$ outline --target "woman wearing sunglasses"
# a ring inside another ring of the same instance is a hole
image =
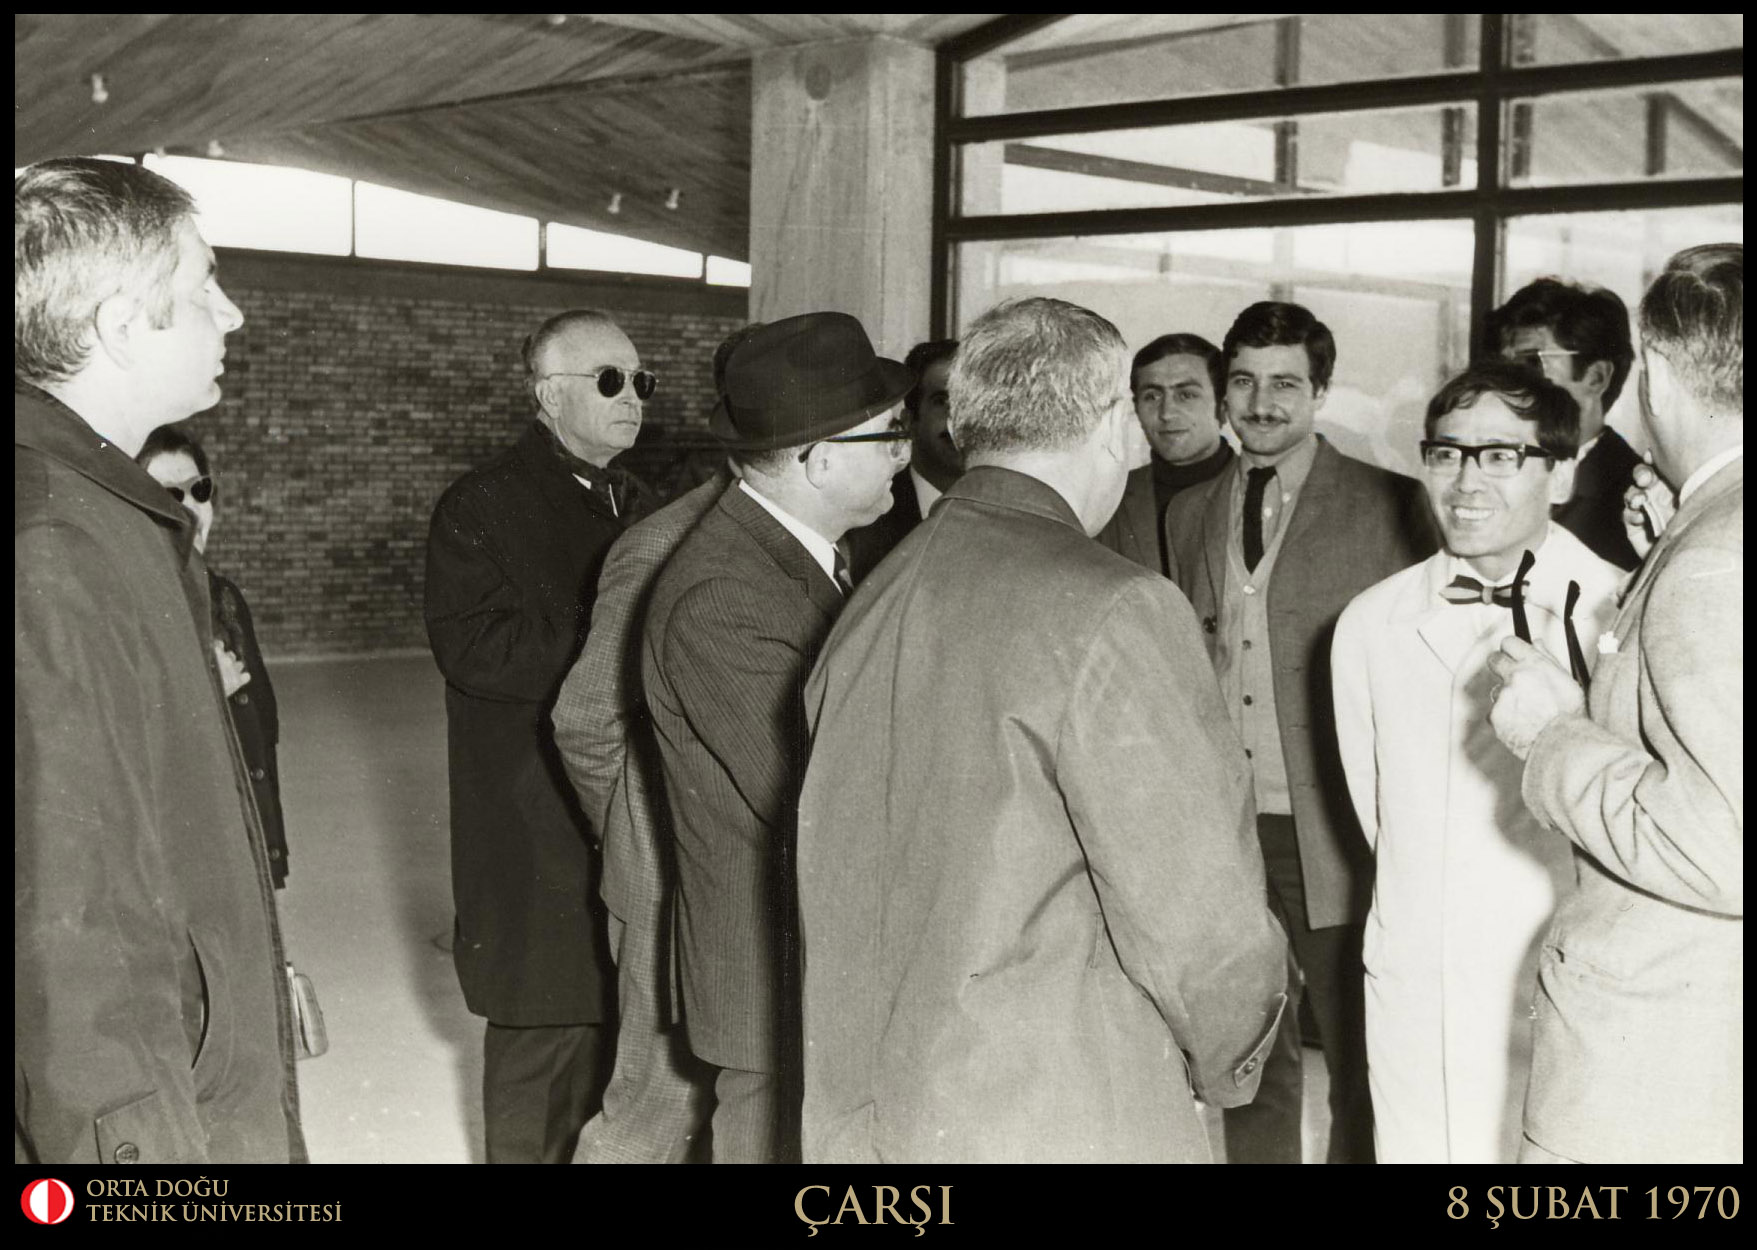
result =
[[[249,610],[237,586],[208,568],[212,617],[213,645],[229,707],[252,783],[269,851],[271,872],[276,889],[284,888],[289,865],[279,789],[277,760],[278,718],[274,693],[256,640]],[[174,496],[195,519],[195,548],[203,554],[214,516],[215,488],[206,454],[198,443],[171,425],[154,430],[141,449],[136,461]]]

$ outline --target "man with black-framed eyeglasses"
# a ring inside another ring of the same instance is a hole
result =
[[[1558,902],[1574,888],[1569,849],[1527,813],[1520,798],[1520,761],[1497,742],[1486,718],[1496,680],[1489,664],[1503,639],[1523,625],[1533,642],[1564,665],[1590,662],[1578,639],[1595,640],[1614,615],[1621,573],[1550,517],[1551,505],[1570,497],[1579,411],[1566,389],[1513,362],[1489,358],[1445,384],[1429,405],[1421,444],[1424,486],[1444,544],[1442,551],[1364,591],[1341,613],[1330,654],[1337,739],[1355,811],[1376,859],[1364,944],[1366,1045],[1379,1162],[1510,1163],[1516,1158],[1528,1075],[1537,946]]]
[[[801,693],[818,651],[853,587],[841,537],[892,506],[891,478],[908,463],[909,433],[898,421],[899,404],[916,379],[901,363],[877,356],[862,325],[847,313],[811,313],[761,325],[733,351],[711,425],[740,474],[677,547],[653,586],[641,649],[642,684],[661,758],[677,853],[677,958],[689,1050],[714,1069],[713,1162],[798,1162],[800,1104],[799,954],[793,864],[796,809],[809,746]]]
[[[1580,444],[1572,495],[1555,506],[1553,517],[1598,555],[1627,571],[1640,562],[1622,521],[1623,495],[1641,458],[1605,419],[1628,379],[1634,357],[1626,307],[1616,293],[1545,276],[1522,287],[1488,317],[1489,344],[1506,359],[1533,370],[1570,393],[1580,411]]]
[[[609,960],[595,837],[558,758],[548,712],[583,646],[601,566],[612,543],[649,509],[640,481],[610,462],[635,440],[656,382],[626,334],[603,311],[572,310],[547,319],[523,344],[526,384],[538,410],[517,446],[453,483],[435,508],[428,541],[424,615],[431,649],[446,680],[455,928],[453,956],[469,1010],[486,1018],[483,1092],[488,1162],[566,1162],[604,1087],[612,1048],[602,1034],[611,1015],[614,971]]]

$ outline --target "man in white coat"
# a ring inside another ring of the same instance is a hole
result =
[[[1444,539],[1444,550],[1362,592],[1340,616],[1333,644],[1333,686],[1339,744],[1352,800],[1376,856],[1375,888],[1364,939],[1366,1029],[1377,1153],[1380,1162],[1512,1162],[1517,1153],[1530,1052],[1531,1013],[1539,939],[1558,901],[1575,882],[1569,849],[1532,819],[1520,799],[1521,764],[1486,723],[1494,677],[1487,663],[1522,614],[1533,641],[1563,663],[1581,665],[1612,616],[1621,573],[1550,519],[1550,508],[1571,495],[1579,430],[1578,409],[1570,394],[1522,365],[1487,360],[1443,386],[1428,407],[1421,453],[1429,503]],[[1513,609],[1513,582],[1521,579],[1522,610]]]

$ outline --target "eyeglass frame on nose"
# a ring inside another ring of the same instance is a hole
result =
[[[892,444],[912,442],[914,434],[906,425],[897,424],[886,430],[859,434],[848,434],[833,436],[815,441],[802,449],[797,458],[800,464],[806,463],[812,450],[821,443],[865,443],[880,442]],[[898,458],[896,451],[891,451],[892,458]]]
[[[187,486],[168,485],[164,487],[179,504],[183,503],[186,494],[198,504],[208,503],[214,496],[214,483],[211,475],[203,475],[191,481]]]
[[[1462,473],[1466,464],[1473,461],[1484,476],[1501,480],[1514,478],[1522,471],[1526,461],[1533,456],[1542,457],[1552,468],[1559,457],[1554,453],[1533,444],[1494,443],[1477,445],[1457,443],[1444,440],[1422,439],[1419,445],[1423,471],[1438,475]],[[1513,451],[1518,456],[1510,473],[1492,469],[1482,461],[1481,454],[1486,451]],[[1429,451],[1457,452],[1459,459],[1455,466],[1435,466],[1428,462]]]
[[[621,395],[626,386],[632,383],[636,398],[643,401],[650,399],[656,391],[658,379],[656,374],[648,370],[626,371],[617,366],[606,366],[594,371],[557,371],[540,375],[538,381],[556,377],[591,377],[597,380],[597,390],[604,398],[615,398]],[[641,394],[644,378],[647,393]],[[607,385],[606,378],[614,378],[613,384]]]
[[[1582,354],[1575,350],[1556,348],[1552,349],[1532,349],[1520,351],[1507,350],[1503,357],[1511,362],[1535,369],[1539,373],[1543,373],[1543,361],[1550,357],[1574,357]]]

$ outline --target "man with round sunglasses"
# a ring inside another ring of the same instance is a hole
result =
[[[1596,639],[1612,619],[1621,572],[1550,517],[1551,506],[1570,497],[1578,435],[1578,409],[1567,390],[1510,361],[1480,361],[1442,387],[1429,405],[1422,448],[1423,480],[1444,550],[1362,592],[1342,613],[1334,635],[1331,675],[1338,741],[1354,809],[1375,855],[1374,884],[1363,944],[1368,1067],[1378,1162],[1511,1163],[1517,1155],[1531,1052],[1538,945],[1558,902],[1573,890],[1574,872],[1567,844],[1545,831],[1520,802],[1520,761],[1498,741],[1486,718],[1495,681],[1489,660],[1522,619],[1533,642],[1564,664],[1597,658],[1578,644]]]
[[[601,1035],[612,1014],[613,969],[609,961],[593,837],[556,750],[548,714],[563,680],[580,653],[591,617],[597,576],[609,547],[648,507],[642,483],[610,462],[635,442],[655,380],[626,334],[602,311],[573,309],[546,320],[523,344],[527,382],[538,411],[515,448],[457,480],[437,503],[428,539],[425,616],[430,646],[446,682],[455,930],[453,956],[468,1007],[486,1019],[483,1091],[488,1162],[566,1162],[604,1087],[611,1048]]]
[[[741,474],[676,549],[655,584],[644,628],[641,678],[659,748],[677,850],[677,944],[687,1037],[692,1053],[714,1067],[713,1162],[798,1162],[801,1075],[797,930],[793,862],[796,810],[808,746],[801,689],[852,584],[840,538],[892,507],[891,478],[908,464],[911,434],[899,419],[899,406],[916,378],[899,362],[877,357],[860,322],[843,313],[814,313],[766,324],[736,349],[727,367],[725,392],[711,423]]]

